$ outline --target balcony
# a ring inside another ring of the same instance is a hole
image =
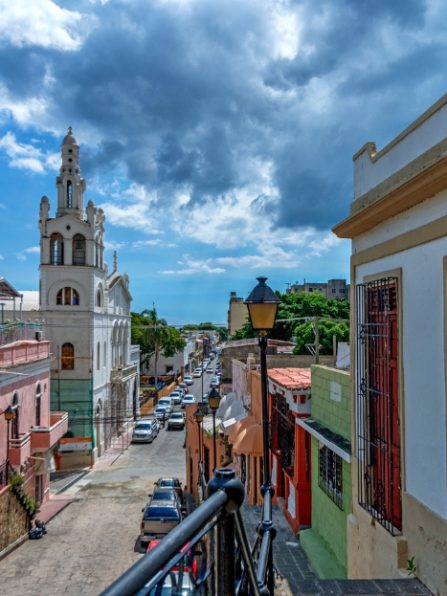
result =
[[[35,426],[31,427],[31,449],[33,453],[38,452],[43,452],[49,449],[53,446],[64,436],[68,429],[68,412],[57,412],[55,411],[50,413],[50,426]]]
[[[111,374],[111,382],[117,382],[121,381],[123,382],[128,380],[137,374],[137,365],[133,364],[126,364],[112,369]]]
[[[5,368],[42,360],[49,358],[50,350],[50,345],[48,341],[33,341],[19,340],[7,345],[1,345],[1,336],[0,339],[0,368]]]
[[[8,456],[11,466],[19,466],[24,465],[27,460],[31,455],[31,433],[27,433],[22,435],[18,438],[13,438],[9,440],[9,445]]]

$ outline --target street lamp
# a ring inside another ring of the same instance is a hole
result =
[[[194,414],[195,420],[198,426],[199,444],[199,484],[201,487],[201,477],[200,477],[202,470],[202,425],[204,414],[200,403]]]
[[[218,391],[215,387],[212,387],[208,395],[208,405],[212,412],[213,422],[213,457],[214,471],[216,468],[216,423],[215,425],[216,412],[219,406],[220,401],[221,397]]]
[[[9,446],[10,426],[10,422],[15,418],[16,414],[14,410],[10,404],[3,412],[5,419],[7,423],[6,442],[6,468],[5,473],[6,483],[8,483],[9,465]]]
[[[5,303],[1,302],[3,303],[0,303],[1,311],[1,323],[3,326],[4,322],[4,311]]]
[[[267,389],[268,385],[267,378],[266,347],[267,349],[267,333],[274,327],[278,306],[280,301],[270,287],[265,284],[267,277],[257,277],[258,283],[245,301],[248,309],[251,324],[253,328],[259,336],[261,375],[262,420],[263,432],[263,483],[265,488],[270,487],[269,452],[269,430]]]
[[[263,552],[261,547],[261,554],[267,555],[267,586],[270,594],[274,594],[274,574],[272,541],[274,537],[274,532],[271,505],[271,499],[273,495],[273,489],[270,482],[269,445],[268,396],[267,392],[268,386],[266,354],[267,344],[267,334],[274,327],[278,306],[280,301],[273,291],[266,284],[267,277],[257,277],[258,283],[245,301],[252,326],[259,336],[261,375],[262,418],[263,436],[263,485],[261,489],[264,499],[264,503],[269,503],[265,507],[260,532],[268,532],[270,539],[267,553]]]

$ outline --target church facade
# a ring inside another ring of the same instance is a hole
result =
[[[39,306],[53,355],[51,363],[51,408],[69,412],[69,433],[60,446],[62,467],[73,467],[93,463],[111,444],[113,439],[127,432],[138,413],[138,357],[130,344],[130,312],[131,298],[128,275],[118,273],[116,252],[114,256],[113,270],[109,272],[104,259],[104,212],[90,200],[84,208],[85,180],[81,177],[78,144],[70,128],[62,143],[62,162],[59,175],[56,179],[57,201],[55,216],[50,217],[50,204],[47,197],[41,198],[39,219],[40,239],[40,271]]]

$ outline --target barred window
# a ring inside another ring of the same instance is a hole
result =
[[[342,458],[339,456],[326,446],[320,443],[319,446],[319,486],[336,504],[343,511],[342,475]]]
[[[391,534],[398,534],[402,528],[400,441],[398,374],[399,348],[398,309],[398,278],[388,277],[357,286],[357,331],[356,382],[357,443],[359,497],[359,504],[384,526]]]

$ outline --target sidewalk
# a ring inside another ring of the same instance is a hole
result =
[[[320,580],[314,572],[302,548],[278,506],[274,506],[273,511],[273,524],[277,531],[276,537],[273,543],[274,561],[279,577],[275,591],[275,596],[334,595],[340,596],[347,595],[363,595],[378,596],[385,595],[392,596],[428,595],[432,594],[425,586],[416,579],[376,580]],[[241,511],[250,545],[256,535],[256,528],[261,519],[261,506],[243,505]]]
[[[111,466],[129,446],[132,434],[132,429],[129,429],[126,433],[114,439],[111,446],[95,463],[91,468],[86,468],[75,470],[60,471],[52,473],[50,477],[50,499],[40,506],[37,518],[47,523],[72,502],[75,498],[68,494],[64,494],[71,486],[77,482],[87,474],[93,470],[100,470],[105,469]]]

